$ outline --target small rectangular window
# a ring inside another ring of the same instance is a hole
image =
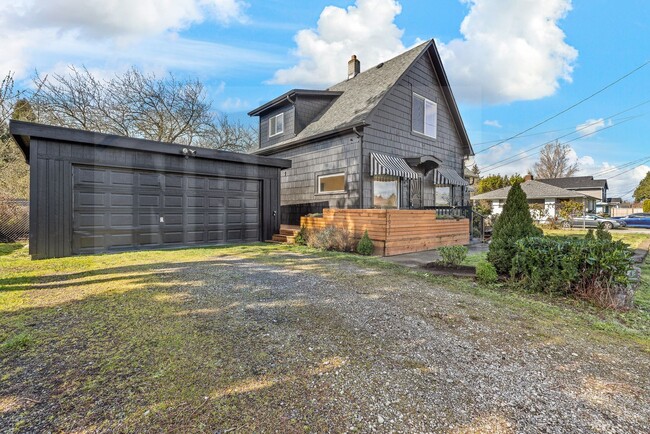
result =
[[[412,130],[415,132],[426,135],[433,138],[436,138],[437,132],[437,104],[415,93],[413,95],[412,120]]]
[[[339,174],[324,175],[318,176],[318,193],[345,192],[345,173],[337,173]]]
[[[269,119],[269,137],[271,137],[283,133],[284,123],[284,112],[274,116]]]

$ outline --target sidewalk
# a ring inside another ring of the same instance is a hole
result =
[[[439,252],[436,249],[432,250],[418,252],[392,256],[388,256],[381,258],[387,261],[413,268],[421,267],[431,262],[438,261],[440,258]],[[469,248],[468,255],[485,252],[488,250],[488,243],[473,243],[466,246]]]

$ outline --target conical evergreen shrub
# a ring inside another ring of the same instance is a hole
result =
[[[542,231],[534,226],[527,201],[526,195],[518,183],[513,185],[509,192],[502,212],[497,219],[493,227],[492,236],[487,257],[488,261],[494,265],[498,273],[505,274],[509,272],[511,268],[512,260],[516,253],[515,243],[520,239],[533,236],[542,236]]]

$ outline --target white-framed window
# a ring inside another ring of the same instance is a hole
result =
[[[345,173],[334,173],[336,174],[319,175],[317,179],[318,188],[317,193],[336,193],[345,192]]]
[[[283,133],[284,127],[284,112],[274,116],[269,119],[269,138],[274,136]]]
[[[437,133],[437,104],[434,102],[415,93],[413,93],[412,120],[412,127],[413,131],[436,139]]]
[[[400,187],[399,178],[384,176],[376,176],[373,180],[373,208],[380,209],[395,209],[399,208],[400,192]]]

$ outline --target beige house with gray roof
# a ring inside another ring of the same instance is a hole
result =
[[[544,204],[544,212],[538,215],[531,208],[531,213],[536,220],[543,220],[557,216],[557,210],[560,203],[564,201],[575,201],[584,203],[587,208],[588,202],[591,198],[584,194],[551,185],[540,181],[529,180],[520,184],[522,189],[526,195],[529,205],[540,204]],[[492,208],[492,213],[496,215],[501,213],[511,187],[506,187],[485,193],[473,196],[471,200],[476,201],[483,200],[491,202]]]

